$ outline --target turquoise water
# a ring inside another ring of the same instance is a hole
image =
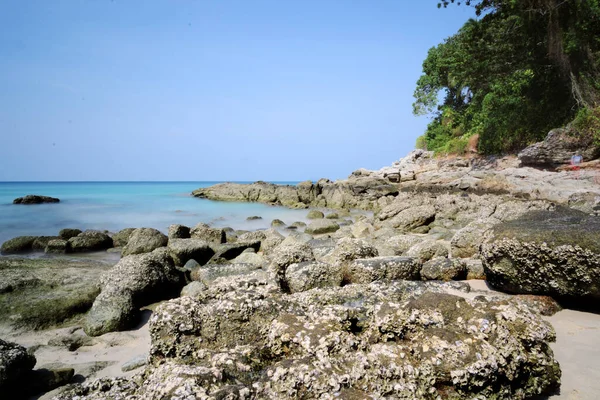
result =
[[[254,203],[241,203],[219,202],[191,197],[191,192],[197,188],[210,186],[218,182],[0,182],[0,243],[13,237],[23,235],[56,235],[60,229],[68,227],[84,229],[108,230],[114,232],[127,227],[151,227],[166,232],[169,225],[176,223],[194,227],[199,221],[220,227],[230,226],[235,229],[259,229],[269,227],[272,219],[278,218],[289,224],[295,221],[305,221],[307,210],[294,210]],[[61,203],[33,205],[13,205],[12,200],[28,194],[37,194],[60,198]],[[246,217],[255,215],[262,216],[262,220],[246,221]],[[277,182],[287,184],[295,184],[295,182]]]

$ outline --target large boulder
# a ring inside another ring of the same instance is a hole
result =
[[[464,280],[467,276],[467,266],[460,259],[450,259],[443,257],[436,257],[424,263],[421,272],[421,278],[424,280],[440,280],[444,281],[457,280]]]
[[[67,240],[78,235],[83,232],[79,229],[73,228],[64,228],[59,231],[59,235],[61,239]]]
[[[217,228],[213,228],[208,225],[204,223],[198,223],[195,227],[190,230],[190,237],[194,239],[199,239],[204,240],[210,243],[214,243],[219,244],[226,242],[226,233],[223,229]]]
[[[114,247],[121,247],[121,248],[126,246],[132,233],[134,232],[136,228],[124,228],[112,236]]]
[[[153,228],[136,228],[131,234],[126,245],[122,250],[122,256],[137,254],[147,253],[159,248],[167,245],[168,239],[166,235]]]
[[[27,352],[26,348],[15,343],[7,342],[1,339],[0,340],[0,390],[13,383],[33,369],[36,363],[35,357]]]
[[[328,255],[324,257],[324,261],[328,262],[331,264],[345,264],[359,258],[369,258],[378,256],[378,250],[373,246],[364,240],[360,239],[342,238],[337,242],[335,247]]]
[[[92,230],[86,230],[75,237],[69,238],[69,245],[72,252],[84,252],[101,251],[113,247],[113,239],[105,233]]]
[[[204,264],[208,262],[215,253],[209,243],[203,240],[190,238],[191,239],[173,239],[169,240],[167,248],[170,256],[171,256],[176,266],[182,267],[190,260],[194,260],[200,264]]]
[[[528,213],[515,220],[496,225],[493,231],[493,239],[482,245],[482,260],[488,283],[498,289],[514,293],[548,295],[575,302],[578,306],[595,305],[600,297],[600,219],[575,210],[560,207],[553,211],[536,211]]]
[[[287,267],[293,264],[302,262],[315,260],[315,258],[311,248],[307,243],[289,238],[288,238],[274,249],[269,267],[269,271],[274,280],[280,287],[284,291],[289,291],[288,285],[285,276]]]
[[[36,236],[19,236],[4,242],[0,248],[0,254],[13,254],[24,253],[32,251],[33,244],[37,238]]]
[[[50,241],[60,239],[60,237],[58,236],[38,236],[32,244],[32,250],[35,251],[44,251],[47,245]]]
[[[46,252],[44,253],[55,254],[63,254],[68,253],[70,249],[68,240],[58,239],[54,239],[56,240],[49,240],[44,250]]]
[[[167,298],[177,296],[185,282],[183,274],[177,269],[165,248],[161,248],[146,254],[127,256],[123,258],[110,270],[103,275],[101,279],[102,290],[85,319],[84,330],[89,336],[97,336],[108,332],[124,330],[130,328],[137,318],[137,310],[142,306]]]
[[[436,212],[434,207],[430,205],[423,205],[421,206],[412,207],[399,212],[399,213],[389,220],[389,224],[393,227],[402,232],[407,232],[412,231],[420,227],[425,226],[434,221],[435,219]]]
[[[343,282],[342,268],[338,265],[332,265],[318,261],[304,261],[306,262],[295,263],[288,266],[285,272],[285,279],[288,287],[291,293],[301,292],[316,288],[331,287],[341,286]]]
[[[578,134],[571,128],[561,128],[550,131],[544,141],[536,143],[522,150],[517,156],[524,166],[549,167],[555,167],[560,165],[569,163],[573,155],[581,155],[584,161],[592,160],[600,156],[600,148],[594,144],[591,136]]]
[[[60,202],[60,199],[48,196],[34,195],[25,195],[27,196],[17,198],[13,200],[13,204],[31,204],[52,203],[56,203]]]

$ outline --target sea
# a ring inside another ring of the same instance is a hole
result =
[[[196,198],[191,195],[192,190],[213,185],[220,182],[0,182],[0,243],[17,236],[28,235],[40,235],[55,236],[63,228],[89,229],[116,232],[124,228],[152,227],[166,233],[170,224],[183,224],[191,227],[201,222],[217,227],[230,227],[234,229],[252,230],[269,228],[272,220],[277,218],[288,224],[297,221],[306,222],[307,210],[294,210],[283,207],[254,203],[222,202]],[[59,203],[33,205],[16,205],[12,203],[14,199],[29,194],[35,194],[56,197],[60,199]],[[248,216],[259,216],[263,219],[248,221]],[[294,185],[298,182],[275,182],[273,183]]]

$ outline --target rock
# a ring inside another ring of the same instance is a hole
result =
[[[232,260],[231,262],[235,264],[250,264],[258,266],[263,266],[267,264],[267,262],[265,258],[259,254],[246,252],[244,252]]]
[[[193,259],[189,259],[183,266],[183,269],[187,271],[191,271],[200,266],[200,264]]]
[[[235,243],[228,243],[216,245],[211,246],[215,253],[211,259],[210,259],[209,263],[222,263],[227,262],[237,257],[242,254],[245,250],[249,249],[253,249],[255,252],[259,250],[261,245],[260,241],[247,242],[243,241],[239,241]]]
[[[275,281],[284,292],[289,292],[289,289],[287,281],[285,277],[287,267],[292,264],[308,261],[313,261],[315,258],[311,248],[308,244],[300,241],[292,240],[287,239],[274,249],[271,258],[271,262],[269,266],[269,270]]]
[[[220,244],[226,242],[226,232],[222,229],[216,228],[212,228],[208,225],[203,223],[198,223],[195,227],[191,229],[190,234],[192,239],[200,239],[210,243]]]
[[[405,232],[409,232],[419,227],[427,225],[435,220],[435,216],[436,212],[434,207],[429,205],[424,205],[422,206],[412,207],[400,212],[389,221],[390,225],[400,231]]]
[[[283,242],[284,236],[275,229],[270,229],[262,231],[265,236],[265,238],[261,241],[261,245],[260,249],[263,253],[267,255],[271,253],[277,246]],[[240,239],[241,241],[241,236]],[[247,240],[249,239],[244,239]]]
[[[467,275],[466,280],[486,280],[485,272],[483,266],[482,261],[478,259],[464,259],[463,261],[467,269]]]
[[[22,383],[27,385],[23,391],[34,394],[44,393],[65,385],[71,382],[74,375],[74,369],[69,367],[57,367],[50,365],[45,365],[28,373],[27,376],[22,378]]]
[[[532,309],[536,310],[538,312],[542,315],[547,316],[551,316],[555,314],[563,309],[558,302],[551,297],[547,296],[525,295],[517,295],[513,297],[512,296],[511,301],[518,303],[525,304]]]
[[[409,235],[398,235],[390,238],[385,241],[385,245],[390,248],[394,251],[395,255],[402,255],[408,251],[408,250],[422,241],[423,241],[423,238],[419,236]]]
[[[560,165],[569,163],[573,155],[577,154],[582,156],[584,161],[592,160],[600,156],[600,148],[593,143],[592,139],[573,131],[571,128],[561,128],[550,131],[544,141],[536,143],[522,150],[518,155],[521,164],[526,166],[547,167],[555,167]]]
[[[421,278],[424,280],[439,280],[443,281],[458,280],[464,280],[467,276],[467,269],[464,263],[457,259],[450,259],[443,257],[436,257],[424,263],[421,272]]]
[[[166,249],[161,248],[145,254],[127,256],[123,258],[101,278],[102,290],[85,319],[84,330],[89,336],[97,336],[108,332],[124,330],[130,328],[137,318],[137,310],[141,307],[162,299],[177,296],[184,283],[183,274],[177,270]]]
[[[243,241],[263,241],[267,238],[267,234],[272,230],[256,230],[258,231],[245,232],[239,235],[238,236],[238,240]],[[283,238],[283,234],[282,236],[278,231],[277,234],[278,235],[282,238]]]
[[[127,243],[122,250],[122,256],[137,254],[148,253],[156,249],[167,245],[168,239],[166,235],[153,228],[136,228],[131,234]]]
[[[334,249],[323,260],[333,265],[344,264],[350,262],[356,259],[365,258],[369,258],[378,256],[378,252],[376,248],[367,242],[361,239],[342,238],[337,243]]]
[[[325,263],[317,261],[308,261],[299,263],[292,264],[287,267],[285,273],[285,280],[290,292],[295,293],[317,288],[341,286],[343,281],[341,266],[335,266]]]
[[[190,260],[194,260],[202,265],[209,261],[214,254],[214,251],[206,241],[199,239],[190,238],[190,239],[170,239],[167,246],[169,254],[172,258],[176,266],[184,266]]]
[[[246,218],[247,221],[260,220],[263,218],[260,216],[250,216]]]
[[[0,248],[0,254],[13,254],[24,253],[32,251],[33,244],[37,237],[35,236],[19,236],[4,242]]]
[[[197,297],[207,289],[207,286],[203,283],[199,281],[194,281],[184,286],[181,292],[181,296]]]
[[[35,357],[27,352],[26,348],[15,343],[7,342],[1,339],[0,340],[0,389],[4,388],[9,385],[17,381],[21,377],[25,375],[32,370],[36,363]]]
[[[436,257],[448,257],[448,250],[449,246],[447,242],[432,240],[423,240],[410,248],[405,254],[407,256],[419,258],[423,262],[430,260]]]
[[[321,260],[332,252],[336,245],[336,241],[334,239],[326,238],[322,238],[318,239],[312,239],[307,241],[312,250],[314,255],[317,260]]]
[[[271,223],[271,227],[279,227],[287,225],[281,220],[279,219],[273,219]]]
[[[258,266],[250,264],[222,264],[218,265],[211,264],[203,266],[193,271],[191,275],[192,279],[200,283],[206,287],[211,287],[214,283],[216,281],[221,278],[244,276],[245,275],[250,275],[256,272],[262,272]]]
[[[168,232],[168,236],[169,240],[172,239],[186,239],[191,237],[190,234],[190,228],[186,226],[178,224],[173,224],[169,226]]]
[[[350,229],[351,229],[352,236],[356,238],[363,238],[371,236],[375,229],[372,224],[365,221],[358,221],[352,225]]]
[[[376,257],[365,259],[356,259],[345,268],[343,270],[343,284],[364,284],[376,281],[390,282],[397,280],[418,280],[421,263],[417,259],[409,257],[391,256],[393,257]]]
[[[55,254],[64,254],[69,252],[70,250],[70,246],[68,241],[66,240],[60,239],[57,239],[53,240],[49,240],[44,250],[46,253]]]
[[[27,196],[17,198],[13,200],[13,204],[31,204],[52,203],[56,203],[60,202],[60,199],[52,197],[47,196],[33,195],[25,195]]]
[[[148,356],[147,354],[143,354],[135,357],[128,361],[123,364],[121,368],[122,372],[127,372],[141,367],[147,365],[148,361]]]
[[[118,247],[121,248],[126,246],[132,233],[135,231],[135,228],[124,228],[112,236],[113,242],[114,247]]]
[[[324,213],[319,210],[310,210],[306,217],[308,219],[320,219],[324,218]]]
[[[339,219],[340,217],[338,213],[330,213],[325,217],[328,219]]]
[[[79,229],[71,228],[65,228],[60,230],[59,235],[61,239],[67,240],[78,235],[83,232]]]
[[[56,337],[47,341],[49,346],[63,347],[70,351],[75,351],[81,347],[86,346],[90,346],[94,344],[94,340],[88,336],[79,334],[71,334]]]
[[[298,228],[302,228],[307,226],[308,225],[304,222],[300,221],[295,221],[289,226],[293,226]]]
[[[481,254],[486,277],[489,284],[495,288],[512,293],[547,295],[572,303],[579,307],[593,306],[600,297],[600,233],[600,219],[575,210],[560,207],[553,211],[536,211],[528,213],[515,220],[496,225],[493,238],[487,243],[483,244]]]
[[[310,223],[306,228],[304,233],[313,234],[320,234],[331,233],[336,231],[340,229],[340,226],[335,222],[330,220],[320,219],[321,220],[316,220]]]
[[[483,220],[477,220],[460,229],[455,233],[450,241],[451,255],[457,258],[466,258],[474,256],[478,254],[480,245],[484,242],[487,233],[500,221],[491,217]]]
[[[113,241],[111,237],[102,232],[90,230],[86,230],[77,236],[68,240],[70,248],[72,252],[83,252],[102,251],[107,249],[113,247]]]

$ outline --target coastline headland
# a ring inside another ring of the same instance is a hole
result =
[[[59,399],[141,398],[272,399],[299,398],[526,399],[538,396],[565,398],[576,391],[588,396],[600,387],[577,387],[577,375],[586,374],[595,383],[600,368],[586,372],[564,354],[570,340],[586,340],[572,349],[585,358],[597,353],[593,339],[578,332],[568,337],[566,330],[577,330],[577,323],[599,327],[600,271],[600,188],[594,170],[556,172],[520,166],[516,156],[491,159],[455,157],[439,158],[418,149],[392,165],[376,171],[359,169],[342,181],[307,181],[294,186],[257,182],[250,184],[224,183],[193,191],[193,196],[212,200],[256,202],[310,210],[307,222],[255,231],[234,231],[198,223],[195,227],[172,225],[167,235],[149,228],[128,229],[111,236],[111,252],[121,251],[122,257],[113,267],[103,266],[84,281],[74,280],[74,287],[85,288],[86,297],[73,304],[60,302],[51,280],[64,282],[90,266],[71,265],[69,273],[47,273],[49,259],[24,261],[12,258],[0,260],[0,273],[12,282],[0,294],[0,301],[25,300],[38,288],[72,316],[36,327],[23,311],[6,309],[5,342],[0,342],[0,354],[21,354],[10,360],[2,355],[0,362],[15,375],[0,378],[0,387],[18,394],[35,370],[20,344],[45,363],[61,361],[60,368],[50,363],[42,366],[50,371],[69,369],[85,381],[56,389],[42,397]],[[110,365],[90,367],[89,360],[113,344],[126,350],[127,361],[111,353]],[[561,315],[572,317],[573,311],[562,308],[591,310],[569,326]],[[77,231],[85,240],[99,240],[101,235]],[[35,277],[28,274],[27,263],[38,263]]]

